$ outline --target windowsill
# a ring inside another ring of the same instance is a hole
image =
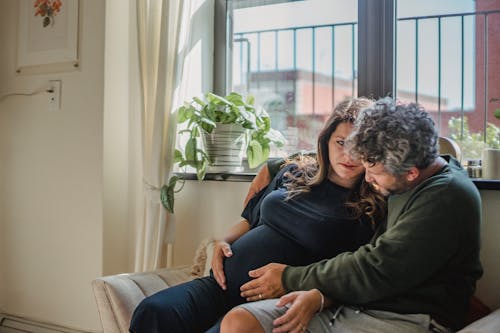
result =
[[[500,180],[474,178],[472,180],[476,186],[479,190],[500,190]]]
[[[204,180],[207,181],[222,181],[245,182],[251,182],[257,173],[207,173]],[[500,180],[480,179],[475,178],[471,180],[474,181],[473,182],[479,190],[500,190]],[[195,173],[176,173],[187,180],[197,180]]]
[[[251,182],[257,173],[232,173],[228,172],[226,173],[207,173],[205,176],[204,181],[223,181],[244,182]],[[197,180],[197,177],[195,173],[176,173],[177,175],[181,176],[186,180]]]

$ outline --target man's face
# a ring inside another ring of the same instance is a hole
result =
[[[397,194],[402,193],[406,191],[412,187],[407,179],[406,174],[400,175],[394,175],[386,171],[383,165],[379,163],[371,164],[373,163],[363,162],[363,164],[366,170],[365,173],[365,180],[373,186],[377,191],[386,196],[392,194]]]

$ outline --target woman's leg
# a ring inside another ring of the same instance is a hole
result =
[[[175,286],[166,289],[144,299],[135,310],[131,319],[130,332],[135,333],[162,333],[166,332],[177,333],[190,333],[203,332],[212,326],[227,310],[226,294],[212,277],[206,277],[197,279]]]
[[[221,326],[220,333],[232,333],[236,332],[241,333],[264,333],[264,330],[257,319],[248,311],[240,307],[236,307],[227,313],[224,317],[222,321]]]

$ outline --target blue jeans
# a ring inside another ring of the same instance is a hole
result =
[[[163,333],[167,332],[176,333],[185,333],[208,332],[212,333],[219,332],[220,318],[233,307],[241,303],[238,297],[230,297],[228,292],[223,291],[212,276],[208,276],[190,281],[176,286],[170,287],[146,298],[138,305],[133,314],[130,327],[130,332],[135,333]]]

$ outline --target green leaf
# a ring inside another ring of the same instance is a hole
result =
[[[171,179],[168,186],[167,185],[163,185],[160,191],[160,199],[162,204],[166,210],[172,214],[174,213],[174,188],[176,183],[178,179],[177,179],[172,182],[172,179]]]
[[[262,125],[263,130],[267,132],[268,131],[271,129],[271,122],[270,117],[266,117],[261,117],[262,121],[261,127]]]
[[[257,120],[255,114],[252,113],[247,110],[241,110],[240,114],[245,120],[245,122],[241,125],[245,128],[250,129],[256,129],[257,127]]]
[[[175,175],[173,177],[172,175],[170,179],[169,180],[169,185],[167,186],[175,186],[178,180],[180,180],[180,177]]]
[[[498,119],[500,119],[500,108],[497,108],[494,112],[494,116]]]
[[[177,109],[177,121],[178,123],[182,123],[186,121],[188,119],[186,115],[186,108],[183,106],[182,106]]]
[[[210,119],[205,117],[203,117],[200,119],[200,123],[201,122],[208,125],[212,127],[216,127],[216,123]]]
[[[246,104],[243,100],[242,95],[239,94],[235,92],[231,92],[227,97],[226,95],[226,99],[231,102],[235,105],[239,106],[243,106]]]
[[[247,157],[249,165],[250,168],[254,168],[264,161],[264,153],[261,145],[258,141],[254,140],[251,140],[247,149]]]
[[[198,180],[200,181],[204,179],[207,169],[208,163],[207,159],[201,159],[203,160],[199,161],[196,167],[197,177]]]
[[[266,135],[267,138],[278,147],[283,147],[286,142],[286,140],[282,133],[278,131],[271,128],[267,134]]]
[[[202,122],[201,127],[204,131],[208,133],[212,133],[215,128],[215,122],[214,125],[209,124],[205,123],[203,123]]]
[[[255,97],[251,95],[248,95],[246,101],[247,104],[254,105],[255,101]]]
[[[215,108],[210,106],[211,105],[208,105],[203,108],[201,113],[202,119],[209,119],[213,121],[217,121],[217,114]]]
[[[192,118],[193,118],[195,109],[194,109],[189,105],[187,106],[182,106],[178,108],[177,113],[177,122],[179,123],[183,123]]]
[[[203,107],[207,104],[204,101],[197,97],[193,97],[193,101],[197,103],[199,105]]]
[[[174,155],[174,163],[178,163],[182,162],[183,158],[182,152],[180,150],[176,149],[175,148]]]
[[[195,138],[191,137],[187,142],[185,148],[185,152],[186,160],[191,161],[195,161],[196,159],[196,157],[197,143]]]
[[[207,93],[207,99],[209,102],[222,103],[226,105],[232,105],[232,103],[230,101],[223,97],[215,94],[213,93]]]

